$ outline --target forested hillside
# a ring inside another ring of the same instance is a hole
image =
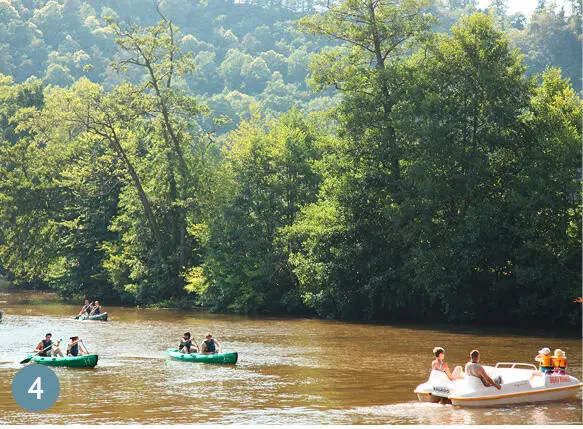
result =
[[[580,1],[574,1],[571,13],[541,3],[532,17],[508,16],[503,0],[480,12],[472,1],[432,3],[421,0],[267,1],[166,1],[147,7],[142,1],[18,1],[0,1],[0,270],[19,287],[50,287],[65,297],[81,297],[144,305],[197,305],[216,311],[292,313],[342,319],[527,324],[544,320],[550,326],[581,326],[581,307],[572,301],[581,293],[581,96]]]
[[[338,97],[334,91],[313,92],[307,84],[309,55],[332,41],[310,37],[298,31],[294,21],[306,14],[323,9],[334,0],[279,0],[214,0],[210,1],[166,0],[158,3],[159,10],[181,30],[176,35],[184,50],[191,53],[196,67],[192,73],[176,82],[177,87],[193,93],[212,108],[215,116],[226,115],[231,119],[231,126],[222,126],[221,131],[234,128],[241,117],[249,118],[250,106],[257,106],[265,116],[276,117],[297,105],[305,112],[321,111],[337,103]],[[129,21],[143,26],[154,25],[160,18],[154,2],[98,0],[2,0],[0,6],[0,73],[12,76],[16,82],[22,82],[34,75],[47,84],[67,86],[82,77],[86,77],[110,90],[125,79],[137,83],[142,78],[138,72],[120,75],[110,66],[116,55],[115,38],[107,19]],[[486,12],[495,14],[495,25],[508,32],[509,39],[522,50],[528,67],[527,74],[542,73],[547,66],[559,67],[572,82],[576,91],[581,91],[582,63],[577,15],[581,7],[580,0],[573,0],[572,6],[577,13],[567,16],[563,10],[541,0],[538,9],[529,19],[520,14],[508,15],[504,1],[495,1]],[[447,32],[460,17],[478,9],[473,0],[450,0],[431,4],[427,10],[439,19],[434,24],[434,30]]]

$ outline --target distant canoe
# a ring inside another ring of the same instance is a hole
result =
[[[238,352],[226,353],[205,354],[195,353],[187,354],[178,352],[178,349],[167,349],[166,352],[172,359],[180,361],[193,362],[205,363],[220,364],[236,364],[238,357]]]
[[[107,321],[108,319],[108,313],[106,312],[99,315],[92,315],[88,316],[85,314],[76,316],[75,319],[82,320],[90,320]]]
[[[73,356],[61,357],[57,356],[53,357],[47,356],[36,356],[32,357],[31,361],[40,364],[48,366],[65,367],[72,367],[76,368],[87,367],[92,368],[96,366],[98,361],[98,355],[92,354],[87,355]],[[33,355],[28,355],[29,358]]]

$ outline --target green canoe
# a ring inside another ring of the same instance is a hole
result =
[[[57,356],[53,357],[47,356],[34,356],[31,360],[36,363],[49,366],[70,367],[89,367],[91,368],[96,366],[98,361],[98,355],[92,354],[87,355],[61,357]],[[28,355],[29,358],[31,355]]]
[[[106,312],[99,315],[92,315],[88,316],[84,314],[79,316],[79,315],[75,317],[75,319],[82,320],[93,320],[106,321],[108,320],[108,316],[107,312]]]
[[[238,352],[227,353],[203,354],[199,354],[195,353],[189,354],[180,353],[177,349],[167,349],[166,352],[171,358],[176,360],[190,362],[210,363],[217,364],[236,364],[238,357]]]

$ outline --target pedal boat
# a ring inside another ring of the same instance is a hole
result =
[[[420,401],[431,402],[450,402],[454,405],[466,407],[489,407],[516,404],[566,400],[577,396],[580,391],[582,384],[574,377],[568,375],[546,374],[539,372],[535,365],[522,363],[498,362],[495,367],[483,365],[486,372],[492,379],[500,375],[502,379],[501,389],[499,390],[492,386],[485,387],[479,378],[466,374],[460,379],[452,381],[441,371],[432,370],[428,381],[420,385],[414,390]]]

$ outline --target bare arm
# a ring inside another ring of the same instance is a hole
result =
[[[490,377],[482,367],[479,368],[479,373],[484,381],[490,386],[494,386],[495,387],[499,390],[501,389],[501,385],[497,383],[493,380]]]
[[[453,377],[447,363],[444,362],[442,369],[448,377],[449,379],[453,381]]]

